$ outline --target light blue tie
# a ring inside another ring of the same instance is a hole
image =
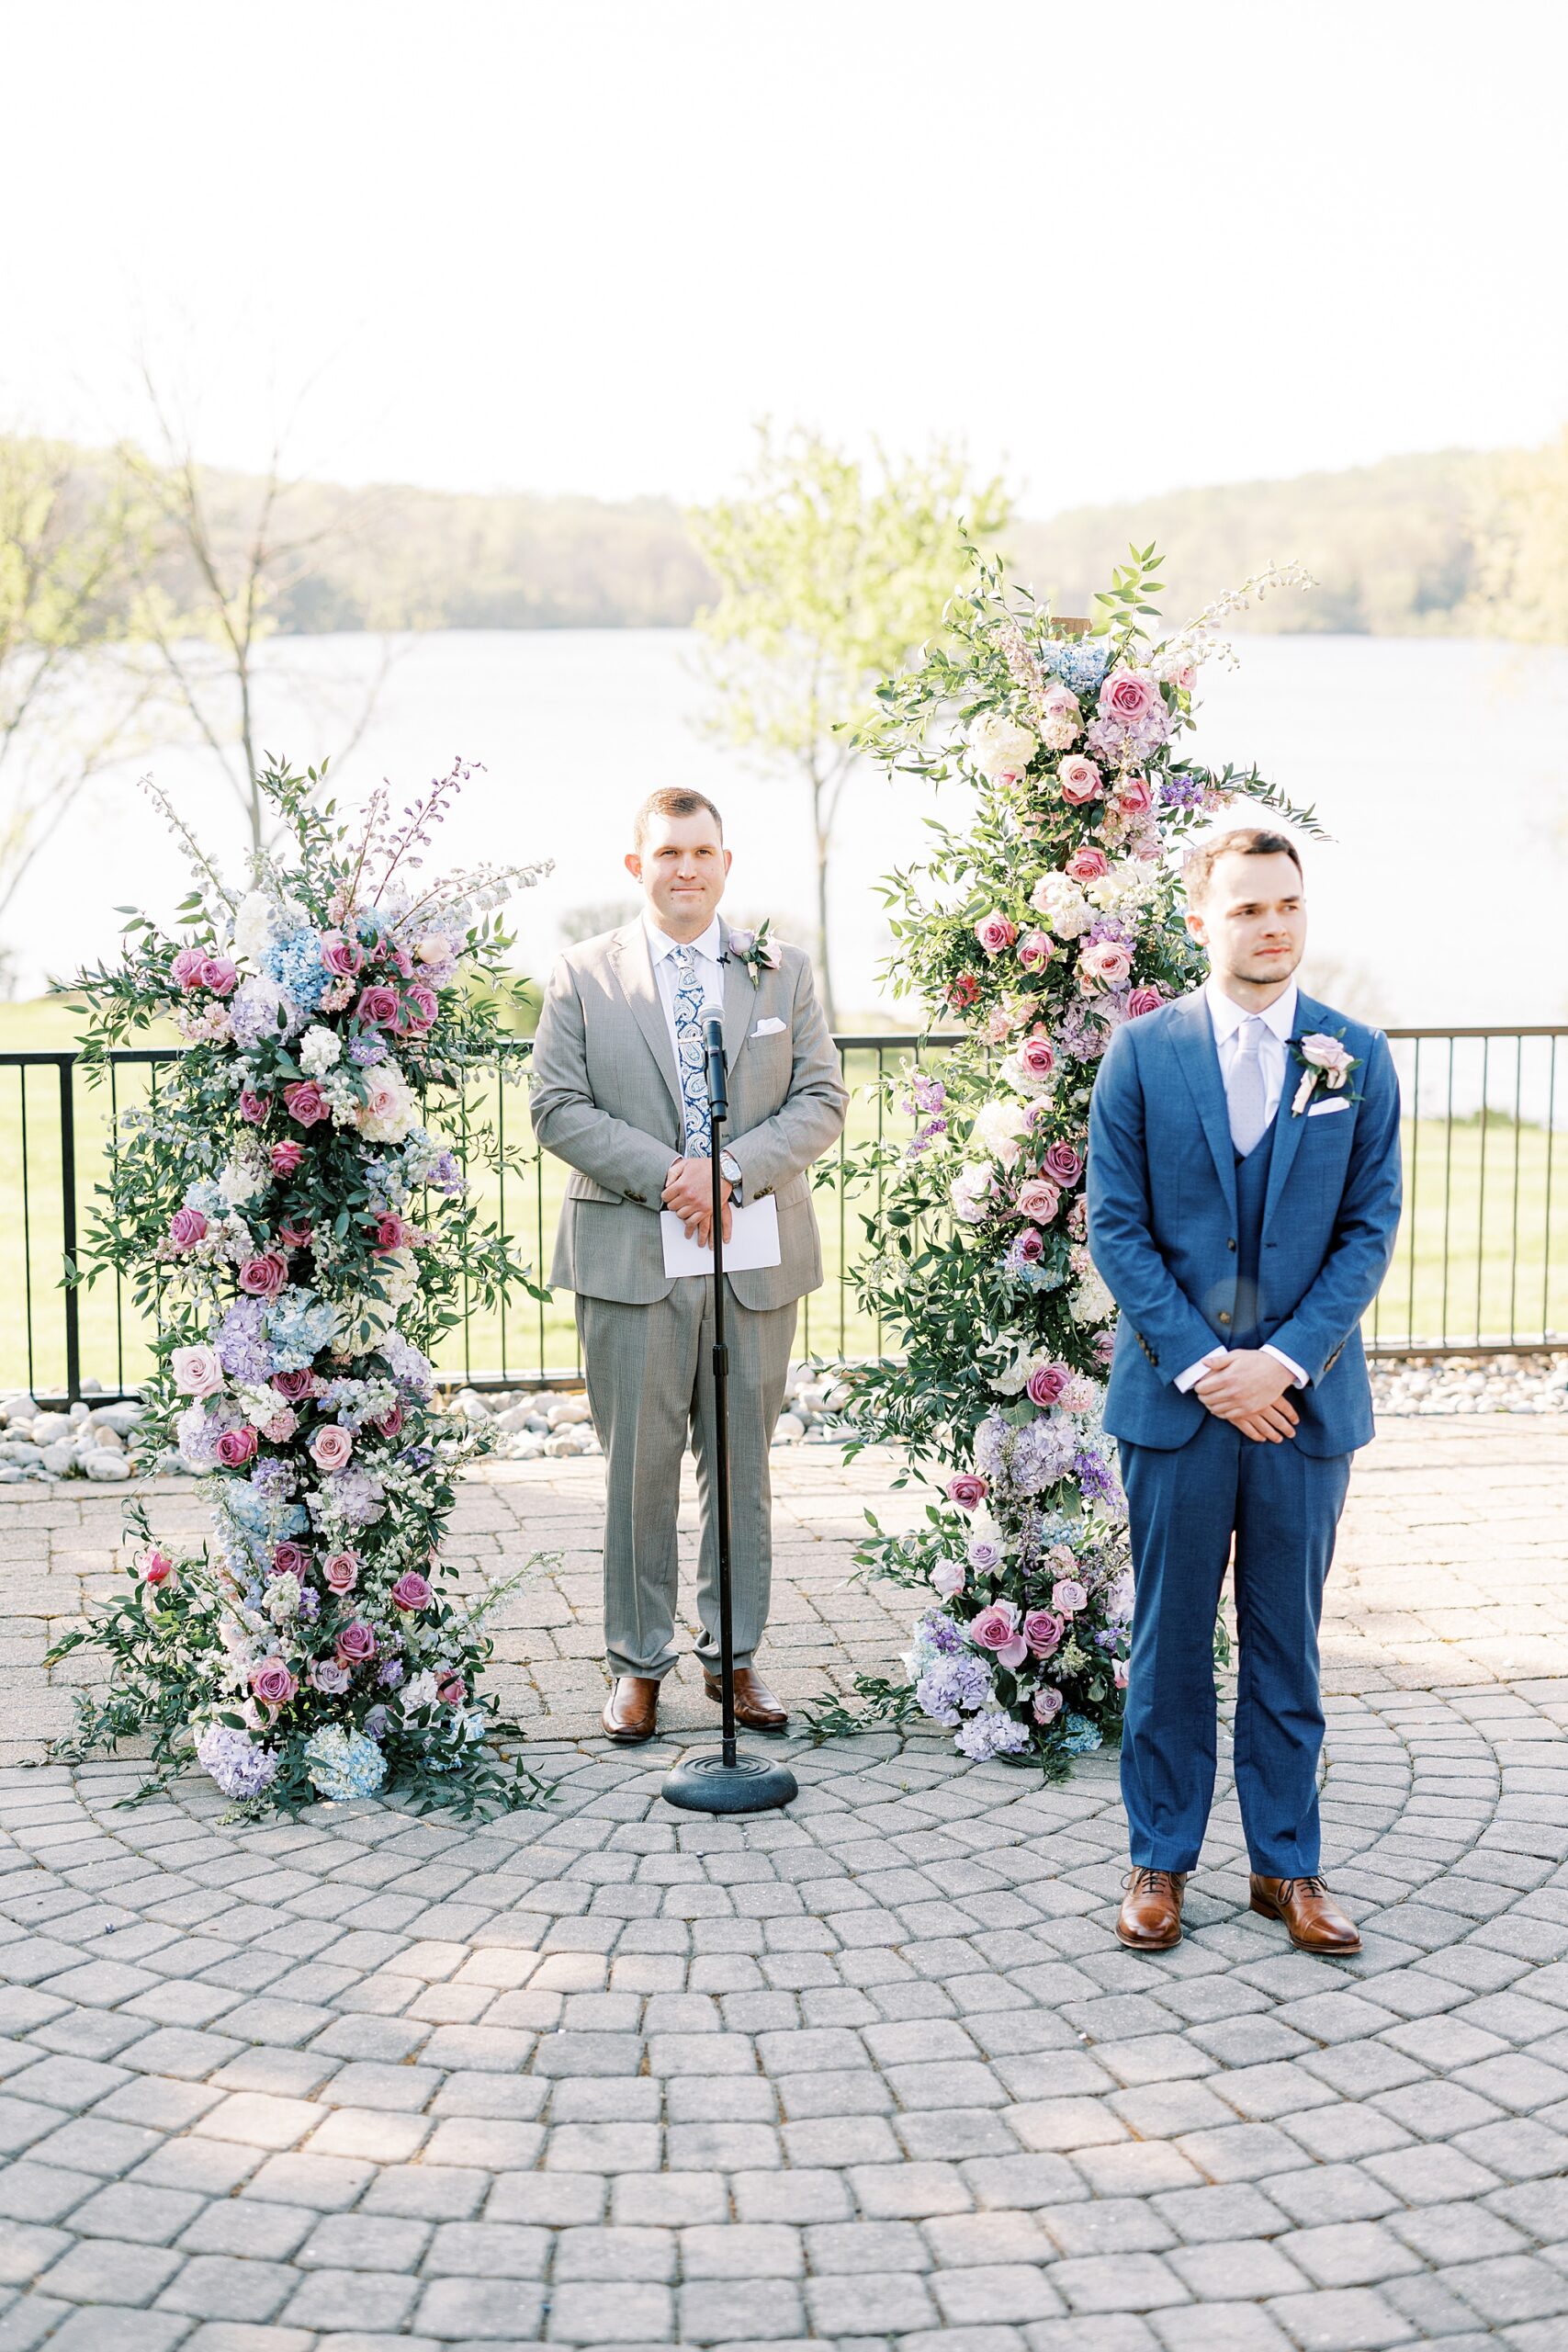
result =
[[[677,975],[674,1010],[678,1069],[680,1076],[687,1157],[711,1158],[712,1144],[711,1117],[706,1080],[705,1050],[700,1018],[704,1001],[693,948],[682,944],[671,951]]]
[[[1267,1125],[1267,1084],[1260,1052],[1268,1025],[1258,1016],[1249,1016],[1241,1025],[1237,1051],[1233,1060],[1226,1091],[1233,1144],[1239,1157],[1247,1158],[1259,1142]]]

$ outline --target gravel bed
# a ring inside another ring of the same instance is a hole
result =
[[[1568,1412],[1568,1352],[1557,1351],[1487,1355],[1451,1355],[1436,1358],[1385,1358],[1372,1363],[1371,1374],[1375,1410],[1383,1415],[1485,1413],[1540,1414]]]

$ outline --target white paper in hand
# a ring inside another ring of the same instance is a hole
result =
[[[778,1266],[781,1261],[776,1199],[770,1194],[753,1203],[732,1207],[732,1237],[723,1245],[726,1273]],[[687,1237],[680,1216],[666,1209],[660,1213],[664,1271],[671,1276],[712,1275],[714,1268],[713,1251]]]

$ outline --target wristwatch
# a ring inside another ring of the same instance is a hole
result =
[[[721,1171],[731,1186],[732,1194],[739,1200],[742,1185],[742,1171],[729,1150],[723,1150],[720,1155],[720,1166]]]

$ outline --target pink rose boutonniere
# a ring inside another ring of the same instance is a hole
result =
[[[1292,1116],[1303,1115],[1321,1085],[1351,1104],[1361,1100],[1359,1091],[1346,1091],[1354,1073],[1364,1066],[1343,1044],[1343,1033],[1337,1036],[1322,1033],[1310,1033],[1291,1040],[1289,1049],[1302,1073],[1292,1102]]]
[[[762,970],[778,970],[782,959],[780,944],[771,935],[771,918],[765,918],[755,932],[741,927],[730,929],[727,934],[727,956],[742,964],[750,973],[754,984],[759,982]]]

